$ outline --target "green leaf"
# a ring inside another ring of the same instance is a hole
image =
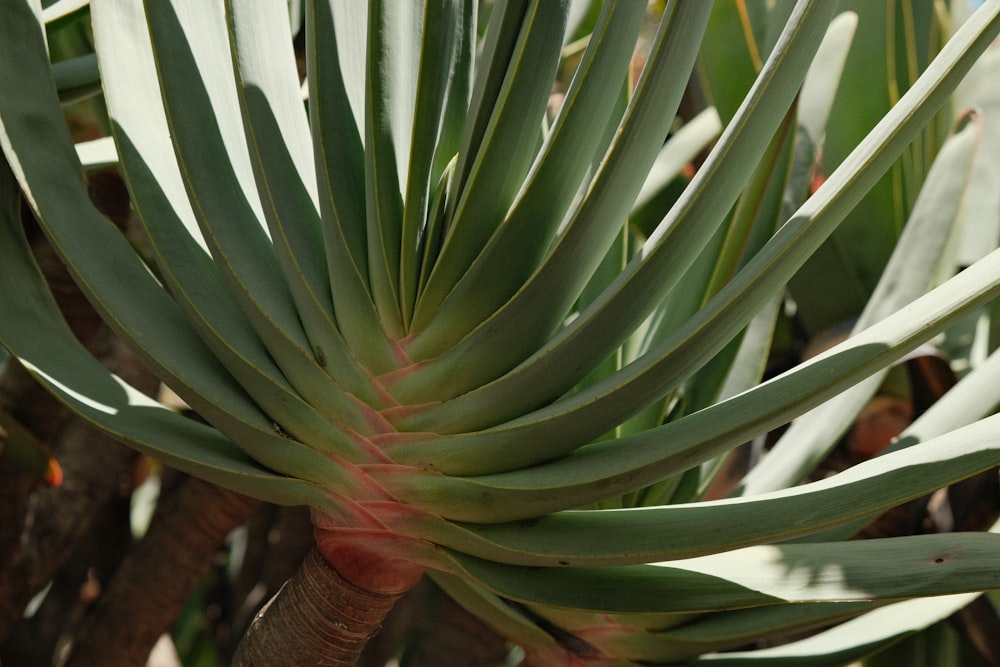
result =
[[[884,456],[896,451],[900,451],[987,417],[1000,405],[1000,386],[995,382],[996,375],[1000,370],[1000,352],[995,351],[987,359],[978,364],[953,387],[912,422],[879,456]],[[869,524],[877,517],[869,517],[839,527],[801,538],[803,541],[829,539],[847,539]]]
[[[960,215],[958,227],[961,235],[959,247],[959,264],[963,266],[969,265],[997,246],[1000,240],[1000,190],[995,186],[1000,180],[1000,124],[991,120],[984,124],[983,135],[983,149],[978,152],[970,178],[969,187],[970,191]],[[1000,76],[1000,43],[995,42],[975,65],[956,92],[956,111],[970,107],[981,109],[985,118],[992,119],[1000,115],[1000,90],[991,84]]]
[[[135,253],[122,234],[95,211],[84,189],[79,164],[56,98],[55,89],[48,72],[48,62],[38,21],[28,8],[17,4],[0,27],[0,54],[16,52],[19,68],[0,68],[0,89],[23,91],[17,96],[0,96],[0,144],[42,228],[88,298],[113,330],[131,344],[149,368],[207,420],[274,470],[309,478],[317,473],[316,462],[280,456],[276,452],[301,447],[275,433],[273,421],[252,400],[215,357]],[[49,369],[43,353],[37,350],[28,360],[54,377],[61,377],[57,367]],[[33,273],[26,267],[23,279],[30,282]],[[58,350],[59,345],[42,345],[44,349]],[[10,241],[10,252],[16,252],[17,245]],[[314,459],[317,454],[308,452],[306,459]],[[0,291],[17,292],[19,288]]]
[[[654,564],[607,568],[542,568],[505,565],[451,553],[457,572],[474,579],[500,595],[522,602],[604,612],[700,612],[791,603],[887,600],[971,592],[1000,587],[995,562],[1000,535],[985,533],[957,533],[835,543],[759,546],[698,558]]]
[[[745,665],[762,665],[780,667],[801,665],[838,667],[872,654],[886,646],[948,617],[962,608],[978,596],[974,593],[910,600],[885,606],[806,638],[778,646],[751,651],[735,651],[730,653],[705,655],[689,664],[716,667],[741,667]]]
[[[145,5],[154,59],[163,92],[163,102],[174,150],[194,213],[216,263],[236,301],[296,391],[319,410],[335,415],[344,414],[346,399],[331,377],[320,367],[316,352],[308,341],[270,240],[264,230],[263,215],[255,184],[235,88],[223,6],[180,0],[173,2],[150,2]]]
[[[796,318],[811,337],[858,314],[865,305],[890,255],[917,196],[928,168],[948,132],[950,108],[945,106],[918,135],[844,221],[842,226],[789,283],[790,293],[800,305]],[[941,25],[941,5],[931,0],[882,4],[853,0],[840,3],[840,9],[858,14],[858,28],[843,72],[844,85],[839,88],[828,127],[821,169],[827,174],[842,162],[858,142],[886,114],[925,69],[954,28]],[[838,290],[827,290],[830,275],[838,275]],[[813,298],[816,293],[825,293],[824,298]]]
[[[319,201],[334,308],[340,331],[359,362],[375,374],[396,370],[398,359],[390,346],[372,300],[369,280],[365,172],[364,124],[367,3],[345,3],[334,0],[309,0],[306,5],[306,49],[309,107],[315,159],[319,182]]]
[[[409,325],[424,270],[430,268],[422,263],[425,254],[439,241],[433,233],[429,216],[432,200],[440,194],[437,190],[446,167],[457,150],[459,139],[458,130],[463,124],[468,100],[473,54],[472,27],[476,22],[477,4],[471,0],[436,0],[426,4],[416,97],[399,243],[399,286],[403,323]]]
[[[206,344],[249,394],[282,429],[321,450],[337,449],[347,453],[356,452],[356,445],[305,402],[288,383],[224,285],[218,271],[199,242],[203,243],[172,149],[141,7],[133,5],[110,12],[107,4],[98,1],[94,8],[94,29],[102,41],[101,58],[109,112],[132,198],[157,263],[157,270]]]
[[[582,505],[590,501],[635,490],[692,467],[777,426],[832,397],[901,356],[1000,294],[1000,284],[994,279],[1000,270],[1000,251],[996,251],[915,302],[802,365],[733,398],[643,433],[586,446],[563,458],[503,474],[486,475],[463,482],[431,472],[406,476],[406,493],[453,493],[464,484],[487,486],[465,497],[467,509],[482,507],[510,518],[532,516],[547,511]],[[399,463],[402,448],[419,462],[420,451],[408,443],[393,446],[387,452]],[[501,505],[491,503],[490,487],[509,490]],[[525,492],[523,509],[513,510],[518,488]],[[430,452],[422,467],[433,468]],[[539,449],[546,441],[529,441]],[[480,456],[496,454],[478,449]],[[419,501],[426,506],[432,498]]]
[[[583,201],[579,205],[547,259],[528,283],[502,308],[450,350],[391,384],[390,390],[404,403],[411,400],[425,401],[426,392],[455,394],[471,388],[468,381],[483,377],[494,377],[524,359],[556,328],[588,282],[621,230],[632,204],[672,124],[674,114],[683,93],[685,77],[676,75],[691,68],[710,7],[704,3],[673,3],[662,20],[648,62],[614,140]],[[397,422],[402,429],[411,430],[435,429],[444,426],[433,412]],[[510,397],[493,404],[489,412],[495,417]],[[475,417],[476,413],[470,410],[466,416]],[[612,353],[610,348],[600,361]]]
[[[424,15],[417,3],[398,4],[392,1],[374,0],[369,7],[368,59],[367,72],[379,73],[366,79],[365,147],[365,175],[367,209],[369,273],[373,299],[383,326],[393,339],[401,338],[404,329],[399,292],[400,248],[404,191],[408,176],[408,161],[414,129],[413,122]]]
[[[604,360],[642,320],[683,275],[719,226],[752,172],[747,166],[756,163],[794,98],[834,8],[829,3],[806,3],[788,28],[783,42],[746,101],[740,115],[725,131],[705,165],[641,251],[602,296],[514,370],[490,384],[427,411],[401,427],[446,432],[480,429],[550,402],[578,382],[592,366]],[[497,364],[511,355],[525,335],[496,324],[512,312],[506,308],[483,325],[491,338],[504,333],[504,338],[486,342],[473,334],[453,350],[467,367],[472,359],[483,360],[476,365]],[[588,432],[588,441],[631,415],[611,408],[587,411],[603,419]],[[656,389],[645,384],[638,392],[647,400],[664,395],[669,386],[661,381]],[[516,325],[521,331],[537,317],[522,311]],[[619,405],[630,404],[632,413],[643,407],[643,400],[630,396]],[[622,375],[632,376],[635,369],[627,369],[606,381],[617,386],[623,384]],[[548,315],[537,315],[550,322],[553,313],[563,314],[546,300]],[[548,292],[566,294],[566,281],[560,281],[558,290],[550,282]],[[589,403],[594,394],[582,391],[577,397]],[[573,437],[572,430],[562,425],[563,437]],[[573,416],[577,427],[585,426],[585,420]],[[671,40],[670,49],[688,47],[686,40],[678,47]],[[556,260],[557,246],[546,262]],[[502,339],[503,350],[493,348]],[[495,353],[498,360],[485,358]]]
[[[345,390],[377,406],[380,398],[348,349],[333,320],[333,305],[319,216],[316,177],[306,112],[302,103],[293,49],[283,22],[287,14],[286,7],[277,3],[248,4],[227,2],[239,99],[245,122],[246,137],[259,195],[277,255],[317,361]]]
[[[338,486],[345,476],[327,457],[289,440],[251,435],[252,423],[230,428],[244,438],[244,446],[260,456],[261,461],[299,476],[300,480],[279,475],[257,463],[215,429],[173,413],[109,373],[85,350],[64,321],[35,264],[21,230],[19,199],[6,162],[0,165],[0,322],[4,322],[0,342],[41,382],[60,399],[105,432],[177,468],[248,495],[282,503],[327,505],[316,482]],[[220,405],[207,413],[212,417],[229,406],[222,390],[215,396]],[[5,113],[2,117],[5,132],[10,117]]]
[[[974,116],[942,148],[928,176],[908,222],[878,285],[854,329],[859,331],[906,306],[932,285],[944,261],[946,273],[951,273],[956,267],[953,259],[943,255],[953,234],[954,222],[962,205],[971,167],[977,151],[983,123]],[[750,495],[789,486],[800,480],[818,464],[855,420],[859,412],[875,393],[885,377],[887,369],[876,374],[822,406],[799,418],[741,483],[741,492]]]
[[[600,19],[554,123],[514,202],[484,247],[442,302],[433,318],[408,346],[411,355],[418,359],[433,355],[454,344],[510,298],[536,269],[587,177],[593,160],[606,148],[605,129],[610,123],[618,124],[614,116],[618,94],[628,74],[628,69],[645,9],[640,3],[612,3],[604,5]],[[512,108],[521,109],[523,104],[511,100]]]
[[[669,185],[682,171],[685,166],[690,163],[718,137],[723,128],[718,113],[714,107],[709,107],[687,122],[666,141],[655,160],[632,206],[633,213],[645,206],[661,191]]]
[[[503,83],[493,100],[488,122],[472,154],[460,156],[459,174],[462,178],[455,191],[456,203],[445,234],[440,254],[416,305],[412,328],[419,332],[435,317],[442,302],[482,250],[501,223],[522,187],[526,174],[534,161],[543,117],[561,51],[562,37],[566,26],[567,0],[536,0],[530,3],[520,24],[504,24],[516,29],[517,40],[509,55],[498,50],[483,75],[492,78],[504,70]],[[505,42],[511,38],[504,34],[498,40]],[[468,165],[468,172],[461,171],[463,164]]]
[[[885,603],[859,602],[836,602],[749,608],[707,614],[678,627],[655,632],[645,649],[650,656],[663,661],[695,658],[713,651],[747,647],[768,638],[781,642],[790,636],[823,628],[881,606]]]
[[[432,571],[427,573],[441,589],[458,604],[478,618],[486,621],[504,637],[516,637],[518,645],[530,649],[534,652],[546,651],[555,654],[563,652],[554,638],[543,630],[531,619],[526,617],[494,594],[482,589],[466,579],[438,571]]]
[[[52,67],[52,74],[62,103],[67,103],[81,100],[99,93],[101,88],[96,55],[91,53],[54,63]]]
[[[697,72],[702,90],[704,90],[710,104],[715,107],[725,125],[731,121],[760,71],[767,54],[761,54],[747,15],[747,3],[733,0],[726,0],[714,4],[700,52]]]
[[[397,529],[412,535],[432,535],[435,542],[482,558],[523,565],[621,565],[690,557],[755,544],[785,540],[882,511],[988,469],[1000,463],[1000,446],[994,444],[1000,431],[1000,418],[990,418],[895,453],[867,461],[825,480],[766,495],[708,502],[614,510],[560,512],[540,517],[547,509],[567,503],[555,489],[517,494],[513,489],[491,488],[485,479],[476,487],[441,498],[419,496],[409,499],[405,479],[398,489],[389,477],[376,474],[375,478],[404,500],[445,517],[485,522],[521,518],[510,523],[445,525],[423,517],[403,517]]]
[[[986,5],[959,30],[929,69],[847,160],[724,289],[675,334],[647,355],[596,385],[499,426],[472,434],[419,440],[393,450],[395,460],[408,463],[416,461],[453,474],[482,474],[544,461],[567,453],[601,434],[691,374],[744,327],[754,314],[781,289],[794,271],[824,239],[944,101],[957,82],[1000,29],[1000,6]],[[440,429],[468,428],[476,415],[488,405],[494,418],[510,409],[511,417],[555,377],[565,377],[568,361],[560,356],[572,349],[575,336],[590,330],[573,323],[516,371],[486,387],[426,411],[409,420],[416,424],[429,423]],[[633,305],[647,296],[620,290],[608,303],[635,298]],[[639,269],[621,274],[622,283],[646,275]],[[594,325],[618,309],[613,307],[592,321]],[[587,335],[579,341],[590,344],[598,337]],[[607,330],[618,330],[620,319]],[[649,284],[642,279],[631,288]],[[580,368],[578,360],[567,368]]]

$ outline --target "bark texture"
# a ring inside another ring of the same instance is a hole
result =
[[[345,667],[354,665],[365,646],[379,628],[382,620],[403,593],[381,593],[365,590],[347,581],[323,559],[318,550],[313,549],[306,557],[298,571],[257,616],[237,649],[232,665],[242,667],[290,667],[302,665],[321,667]]]
[[[179,614],[191,593],[209,570],[220,546],[230,532],[246,520],[258,501],[194,478],[188,478],[159,505],[146,535],[127,557],[77,636],[66,667],[131,667],[144,664],[152,647]]]

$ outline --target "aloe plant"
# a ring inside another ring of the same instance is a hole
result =
[[[953,277],[947,241],[984,122],[978,113],[962,118],[938,153],[888,267],[850,339],[777,377],[760,382],[784,287],[949,100],[951,93],[1000,30],[1000,1],[990,0],[957,29],[931,64],[813,194],[808,186],[854,21],[823,0],[782,3],[764,21],[771,31],[749,91],[719,118],[708,112],[668,138],[712,15],[712,2],[666,2],[640,76],[630,82],[630,65],[647,8],[644,2],[604,2],[557,113],[546,112],[570,30],[569,2],[513,0],[492,5],[482,37],[480,7],[472,0],[305,2],[305,78],[298,77],[285,3],[187,0],[126,3],[92,0],[90,11],[115,154],[145,234],[138,248],[94,211],[81,184],[79,158],[64,122],[45,44],[45,20],[32,2],[5,2],[0,23],[0,91],[0,138],[7,166],[1,180],[0,342],[54,394],[101,429],[172,466],[256,499],[311,508],[317,551],[245,637],[238,664],[350,664],[394,601],[427,572],[453,598],[524,649],[524,665],[793,662],[836,665],[863,656],[962,607],[979,591],[997,588],[995,531],[842,541],[885,509],[996,466],[1000,458],[991,357],[956,386],[956,400],[925,414],[886,454],[823,481],[797,486],[865,402],[893,362],[990,302],[1000,291],[1000,255],[992,252]],[[99,364],[71,335],[40,275],[18,221],[19,196],[28,202],[46,235],[100,314],[158,377],[208,422],[190,420],[139,393]],[[728,450],[805,414],[728,499],[705,500],[706,491]],[[628,226],[629,217],[721,130],[707,158],[651,230]],[[714,654],[759,640],[834,625],[813,638],[766,650]]]

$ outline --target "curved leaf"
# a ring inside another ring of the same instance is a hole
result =
[[[607,357],[646,316],[690,266],[702,247],[708,242],[753,171],[746,166],[755,164],[792,102],[834,9],[829,3],[803,2],[779,45],[736,119],[724,132],[712,155],[639,253],[600,298],[514,370],[487,385],[418,414],[398,426],[405,429],[444,432],[479,429],[530,411],[567,391],[595,365]],[[450,352],[452,364],[448,378],[460,376],[454,362],[460,358],[463,365],[494,367],[520,349],[528,322],[550,322],[566,313],[544,299],[545,313],[520,312],[516,320],[508,319],[516,309],[512,304],[537,288],[538,275],[504,308],[479,327],[488,340],[474,332]],[[594,428],[588,441],[628,417],[609,407],[588,413],[610,418]],[[571,258],[562,257],[560,247],[572,233],[569,228],[540,271],[547,273]],[[639,392],[646,400],[665,394],[666,383],[660,382],[657,389],[645,385]],[[601,386],[626,384],[622,375],[631,377],[636,369],[627,369],[611,377]],[[565,297],[573,293],[562,279],[557,290],[547,281],[548,291]],[[625,402],[637,411],[643,404],[632,395]],[[576,398],[590,403],[594,392],[582,392]],[[562,424],[563,437],[570,437],[571,429]],[[573,424],[583,427],[584,421],[576,414]],[[697,25],[699,15],[687,19]],[[572,256],[575,266],[580,257]],[[614,197],[624,199],[619,191]]]
[[[390,389],[402,401],[426,401],[425,392],[454,394],[476,377],[495,377],[534,351],[559,323],[587,283],[621,229],[629,209],[670,128],[683,92],[685,78],[694,60],[702,30],[710,8],[706,3],[672,3],[664,15],[648,62],[615,139],[584,200],[580,204],[548,257],[527,284],[502,308],[450,350],[393,383]],[[428,418],[399,420],[400,429],[414,430],[441,426],[432,413]],[[494,417],[503,402],[492,407]],[[419,346],[412,353],[419,357]]]
[[[444,516],[484,521],[518,516],[522,521],[493,524],[446,524],[420,517],[402,517],[396,527],[406,534],[428,536],[445,546],[484,558],[521,565],[621,565],[689,557],[750,545],[784,540],[882,511],[1000,464],[1000,417],[992,417],[898,452],[873,459],[824,480],[765,495],[707,502],[613,510],[586,510],[561,512],[547,516],[537,516],[559,500],[536,492],[533,504],[513,493],[480,485],[442,499],[412,498],[413,503]],[[408,495],[383,477],[383,484],[405,500]]]
[[[465,501],[471,509],[477,505],[496,511],[500,506],[491,502],[492,493],[503,494],[504,509],[513,509],[516,496],[523,491],[526,505],[510,516],[522,517],[583,504],[600,498],[641,488],[706,460],[790,420],[794,416],[829,399],[880,367],[885,367],[958,319],[1000,295],[1000,251],[996,251],[898,312],[805,363],[742,394],[677,420],[635,435],[589,445],[562,459],[505,473],[461,479],[431,472],[409,475],[399,493],[430,493],[421,501],[426,507],[436,493],[464,493],[466,484],[477,489]],[[433,459],[427,458],[425,467],[433,468]],[[397,445],[387,451],[396,458]],[[418,446],[411,452],[419,457]],[[544,441],[531,443],[539,448]],[[519,514],[530,506],[529,514]]]
[[[541,568],[504,565],[452,553],[455,569],[504,597],[528,603],[602,612],[701,612],[790,603],[887,600],[971,592],[1000,587],[1000,575],[995,571],[996,550],[1000,545],[1000,535],[985,533],[954,533],[835,543],[759,546],[698,558],[656,564],[606,568]]]
[[[349,453],[357,446],[301,399],[285,378],[227,290],[217,269],[199,243],[201,238],[169,140],[169,133],[161,104],[143,13],[138,5],[118,7],[99,0],[94,5],[93,26],[102,44],[100,52],[110,118],[132,197],[157,262],[157,270],[207,345],[252,397],[282,429],[320,449],[338,448]]]
[[[596,153],[603,148],[606,126],[612,121],[619,90],[626,78],[635,43],[646,9],[641,3],[608,3],[603,6],[601,17],[555,121],[515,200],[492,236],[443,300],[424,330],[418,332],[406,348],[418,360],[448,348],[509,299],[537,267],[581,187]],[[522,104],[512,102],[510,107],[521,113]],[[431,341],[430,346],[421,342],[426,338]],[[526,63],[534,61],[526,55]]]
[[[222,3],[178,0],[174,2],[150,2],[145,4],[153,55],[162,89],[164,109],[175,153],[194,213],[220,271],[235,299],[290,382],[303,397],[321,411],[340,416],[346,413],[344,394],[320,366],[317,353],[305,335],[288,286],[278,264],[273,245],[264,230],[263,214],[257,193],[232,74],[232,64]]]
[[[958,268],[953,258],[945,255],[955,228],[954,222],[962,206],[971,168],[978,149],[982,130],[982,119],[973,114],[963,128],[945,143],[927,176],[910,218],[876,289],[854,327],[858,331],[903,308],[932,285],[942,269],[949,274]],[[751,495],[792,485],[814,468],[836,443],[879,388],[888,370],[884,369],[829,402],[800,417],[782,436],[761,462],[742,480],[740,493]]]
[[[790,667],[804,664],[833,667],[838,667],[872,654],[890,644],[948,617],[967,605],[978,596],[974,593],[905,601],[883,607],[809,637],[779,646],[751,651],[735,651],[730,653],[705,655],[689,664],[716,667],[742,667],[746,665],[762,665],[780,667]]]
[[[0,166],[0,321],[0,341],[35,377],[64,402],[107,433],[182,470],[246,494],[287,504],[327,504],[317,482],[338,486],[346,477],[328,458],[288,439],[248,446],[260,456],[260,460],[297,475],[301,480],[277,474],[257,463],[215,429],[173,413],[137,391],[102,367],[73,335],[45,285],[20,229],[19,202],[11,175],[5,161]],[[248,443],[262,440],[250,436]]]
[[[488,123],[473,153],[460,157],[460,164],[470,165],[454,192],[456,203],[448,224],[439,256],[417,301],[412,326],[418,332],[437,316],[442,302],[483,249],[521,190],[525,176],[534,161],[544,112],[551,92],[551,85],[560,54],[567,18],[567,0],[535,0],[530,2],[517,29],[517,41],[503,65],[505,71],[502,86],[493,100]],[[489,75],[495,76],[501,63],[499,51],[490,63]]]
[[[340,330],[354,354],[365,367],[377,374],[396,369],[398,359],[379,320],[372,298],[369,279],[366,223],[364,121],[365,60],[367,27],[367,3],[345,3],[334,0],[309,0],[306,5],[306,49],[309,108],[315,160],[319,179],[320,208],[333,300]]]
[[[499,426],[472,434],[430,438],[403,445],[393,451],[394,460],[407,463],[419,461],[452,474],[481,474],[536,463],[565,454],[613,427],[648,401],[685,378],[728,342],[783,285],[795,270],[823,240],[929,118],[1000,29],[1000,5],[987,5],[962,27],[923,76],[844,163],[725,288],[675,334],[639,360],[591,387]],[[531,360],[501,380],[413,417],[411,425],[449,429],[472,426],[477,412],[489,406],[494,417],[509,409],[513,415],[530,397],[529,391],[565,372],[553,371],[544,377],[535,374],[556,362],[579,368],[577,364],[550,352],[570,335],[559,335]],[[571,324],[565,331],[582,331]],[[535,385],[520,384],[531,377]]]
[[[154,372],[200,414],[236,442],[255,453],[267,465],[285,473],[284,464],[274,453],[292,445],[273,430],[274,422],[249,397],[205,345],[178,308],[141,263],[122,234],[97,213],[85,192],[73,145],[60,112],[37,19],[27,7],[15,3],[0,26],[0,53],[17,53],[18,68],[0,68],[0,89],[20,90],[21,94],[0,96],[0,142],[25,195],[56,251],[64,258],[74,278],[108,324],[128,342]],[[313,468],[307,466],[295,470],[309,477]],[[40,360],[28,359],[42,369]]]
[[[288,12],[285,3],[265,2],[249,4],[229,1],[227,6],[239,100],[243,111],[248,147],[260,198],[276,252],[317,361],[346,391],[362,397],[369,403],[377,405],[380,398],[372,388],[368,378],[351,355],[333,320],[333,305],[319,216],[316,176],[306,111],[302,104],[292,45],[282,21]]]

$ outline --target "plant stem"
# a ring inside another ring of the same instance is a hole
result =
[[[277,667],[303,665],[322,667],[347,667],[355,664],[362,650],[378,629],[383,619],[403,593],[382,593],[366,590],[349,582],[324,560],[317,549],[312,549],[298,571],[256,617],[237,649],[233,662],[234,667]]]

